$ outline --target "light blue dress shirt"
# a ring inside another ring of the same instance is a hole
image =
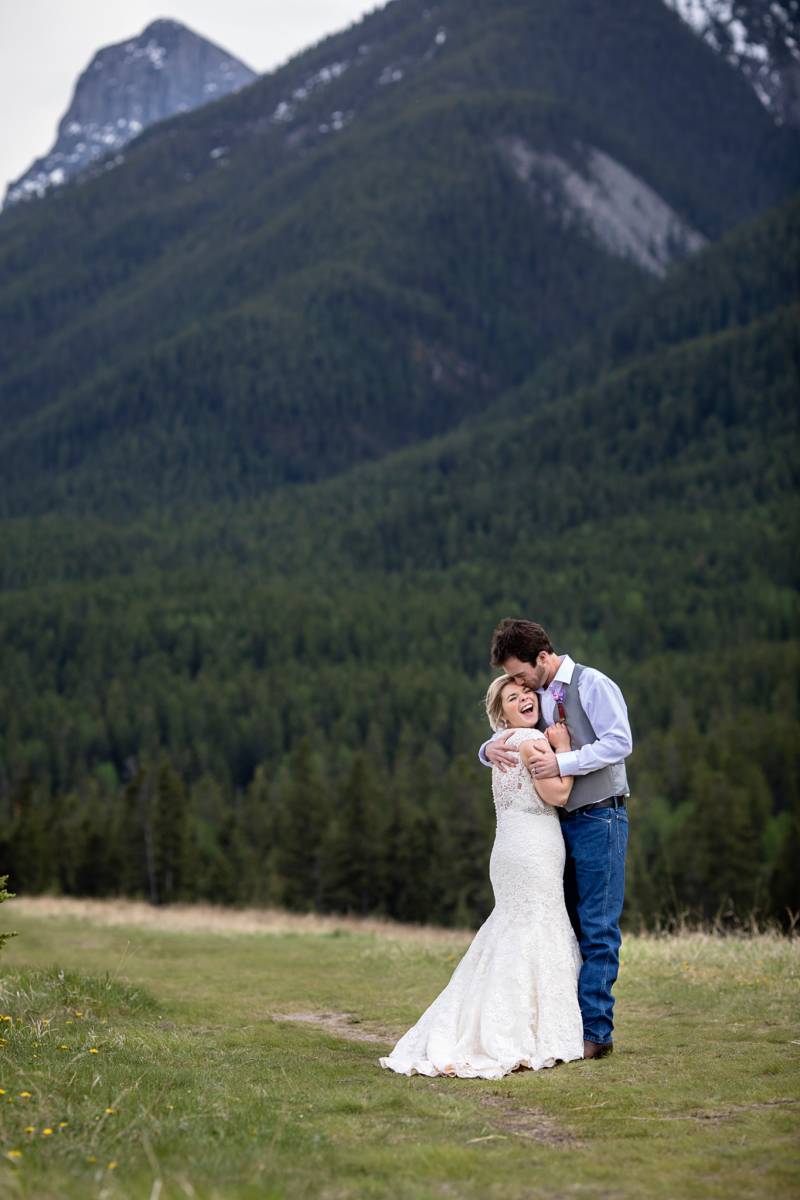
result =
[[[559,770],[561,776],[580,776],[622,761],[632,752],[632,737],[625,700],[618,685],[600,671],[590,667],[585,667],[578,682],[578,694],[585,712],[597,736],[597,740],[578,749],[556,754]],[[560,684],[570,684],[576,663],[567,655],[560,657],[559,669],[547,689],[537,689],[542,715],[547,725],[554,724],[556,712],[552,689]],[[485,756],[485,751],[490,742],[507,731],[499,730],[480,747],[479,758],[484,765],[491,766]]]

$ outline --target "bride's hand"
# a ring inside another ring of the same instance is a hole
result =
[[[553,750],[557,752],[562,752],[569,751],[571,747],[570,737],[568,728],[565,723],[558,723],[548,727],[545,732],[548,741]]]

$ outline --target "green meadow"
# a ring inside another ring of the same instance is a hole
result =
[[[774,936],[724,938],[701,934],[626,938],[618,990],[617,1048],[612,1058],[537,1073],[519,1072],[499,1082],[396,1077],[378,1068],[377,1059],[444,985],[468,940],[467,934],[295,919],[263,928],[217,914],[205,929],[166,910],[142,924],[137,907],[116,907],[110,924],[106,905],[17,903],[4,906],[4,927],[19,931],[0,959],[0,1187],[7,1198],[298,1198],[496,1197],[500,1200],[560,1197],[788,1197],[800,1191],[797,1151],[800,1097],[799,942]]]

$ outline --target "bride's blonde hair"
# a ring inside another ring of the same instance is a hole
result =
[[[506,723],[502,715],[502,700],[501,695],[503,688],[513,679],[509,675],[503,674],[492,681],[485,696],[485,711],[492,730],[496,731],[500,728],[505,728]]]

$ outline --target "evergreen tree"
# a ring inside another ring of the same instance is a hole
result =
[[[323,843],[320,867],[322,901],[325,907],[364,915],[378,909],[385,887],[385,846],[381,836],[383,823],[381,815],[384,810],[381,790],[369,759],[361,752],[353,756],[350,768],[340,787],[335,803],[335,814]]]
[[[14,894],[7,891],[6,886],[8,879],[8,875],[0,876],[0,903],[14,898]],[[0,951],[9,939],[18,935],[14,932],[10,931],[2,931],[0,934]]]
[[[159,903],[167,903],[181,899],[188,879],[187,805],[185,787],[179,775],[168,761],[164,761],[158,770],[155,789],[152,796],[150,813],[153,862],[153,874],[155,881],[155,900]]]
[[[287,907],[303,911],[318,909],[322,901],[322,885],[321,849],[329,817],[329,805],[326,786],[319,762],[313,750],[310,738],[306,736],[297,743],[275,788],[275,853],[271,864],[277,876],[281,900]]]

